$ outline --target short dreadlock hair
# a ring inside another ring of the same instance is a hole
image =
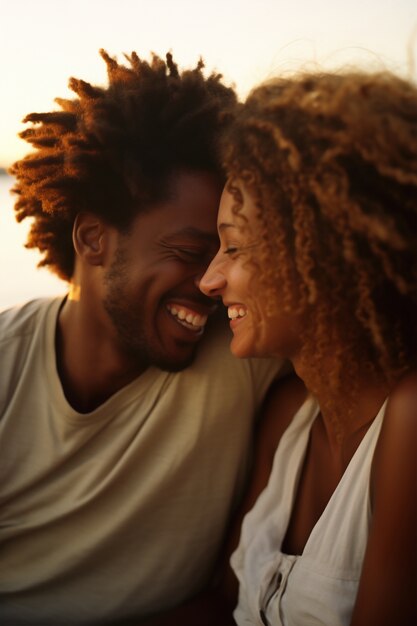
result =
[[[236,100],[235,92],[221,82],[221,75],[213,73],[206,79],[203,74],[204,63],[201,59],[195,68],[180,72],[170,53],[166,54],[166,62],[154,54],[150,63],[140,59],[135,52],[125,56],[130,66],[121,65],[104,51],[99,51],[107,66],[108,88],[94,86],[82,80],[71,78],[68,85],[78,96],[74,99],[55,99],[61,110],[44,113],[31,113],[23,120],[33,124],[19,135],[34,147],[35,151],[13,165],[9,172],[18,179],[14,191],[18,196],[15,206],[16,219],[34,218],[26,246],[39,249],[43,255],[39,265],[46,266],[66,280],[71,280],[74,268],[74,251],[72,241],[72,229],[75,217],[81,210],[93,212],[120,230],[126,230],[137,212],[167,197],[170,177],[178,170],[205,170],[221,174],[218,155],[218,141],[221,131],[229,122]]]
[[[242,180],[255,199],[263,235],[262,251],[255,261],[259,267],[265,293],[269,293],[270,311],[275,307],[274,294],[279,293],[281,306],[289,313],[307,312],[310,316],[305,332],[305,357],[310,365],[321,362],[323,354],[333,354],[335,366],[328,379],[350,376],[359,363],[386,380],[393,381],[416,365],[417,275],[417,90],[414,85],[389,73],[348,72],[341,73],[311,73],[276,79],[254,90],[249,96],[225,140],[224,164],[231,178]]]

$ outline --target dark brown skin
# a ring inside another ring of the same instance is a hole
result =
[[[217,205],[222,185],[215,176],[206,172],[181,172],[175,177],[171,199],[136,217],[128,233],[124,235],[92,213],[79,214],[75,222],[73,236],[76,253],[76,265],[69,296],[60,313],[57,334],[58,369],[66,396],[71,405],[80,412],[88,413],[138,376],[150,365],[159,365],[158,359],[164,359],[170,365],[186,364],[193,354],[198,344],[199,334],[184,330],[166,311],[166,301],[175,301],[201,315],[208,315],[213,309],[213,301],[202,295],[197,286],[198,280],[204,271],[217,245],[216,226]],[[106,297],[124,313],[123,328],[128,324],[127,342],[119,336],[118,329],[105,306]],[[119,277],[117,270],[109,279],[121,246],[125,257]]]

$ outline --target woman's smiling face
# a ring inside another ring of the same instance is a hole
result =
[[[241,181],[229,181],[222,194],[218,216],[218,232],[220,240],[220,248],[207,269],[200,282],[200,289],[207,295],[221,298],[228,311],[233,337],[231,344],[231,352],[238,357],[254,356],[261,357],[274,355],[294,359],[299,349],[299,337],[297,320],[291,315],[284,313],[279,304],[279,285],[274,288],[274,309],[266,314],[267,307],[271,310],[271,304],[265,294],[266,289],[261,279],[264,261],[261,261],[262,240],[260,220],[257,216],[259,210],[252,196]]]

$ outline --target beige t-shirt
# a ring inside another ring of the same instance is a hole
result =
[[[0,314],[0,623],[7,625],[49,626],[119,623],[130,616],[140,617],[170,607],[201,589],[211,572],[222,539],[226,522],[241,490],[247,467],[253,415],[280,364],[269,360],[237,360],[230,354],[228,337],[209,332],[203,340],[194,364],[183,372],[167,373],[152,367],[90,414],[78,414],[66,401],[56,369],[54,339],[57,315],[61,299],[35,301]]]

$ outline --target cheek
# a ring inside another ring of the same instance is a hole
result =
[[[261,325],[262,341],[262,345],[268,348],[272,355],[288,358],[293,358],[299,351],[302,341],[302,329],[305,325],[299,318],[289,314],[285,314],[277,308],[277,311],[264,319]]]
[[[170,288],[185,281],[196,273],[195,265],[177,258],[170,258],[159,261],[151,266],[148,272],[144,272],[155,282],[155,288],[162,290],[166,288]]]
[[[228,284],[233,290],[237,294],[241,295],[244,299],[249,301],[254,298],[257,291],[257,282],[252,271],[244,264],[239,264],[233,265],[233,268],[228,272],[227,279]]]

